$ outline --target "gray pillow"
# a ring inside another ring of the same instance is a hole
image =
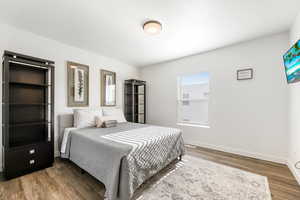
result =
[[[118,122],[116,121],[118,120],[108,120],[104,122],[103,123],[102,125],[103,127],[104,128],[116,127]]]

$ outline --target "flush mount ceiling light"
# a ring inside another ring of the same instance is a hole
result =
[[[162,28],[162,27],[161,23],[157,21],[152,20],[150,21],[146,21],[148,22],[144,23],[143,28],[146,33],[150,35],[160,34],[159,33],[161,32]]]

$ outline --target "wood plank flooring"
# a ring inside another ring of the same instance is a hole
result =
[[[68,161],[60,159],[56,159],[53,167],[8,181],[0,181],[0,200],[99,200],[104,199],[103,197],[105,192],[104,185],[88,174],[81,174],[80,168]],[[255,159],[218,151],[197,147],[188,146],[187,149],[187,154],[222,164],[258,174],[268,177],[273,200],[300,200],[300,187],[292,175],[287,166],[270,162]],[[151,180],[154,180],[169,170],[167,169]],[[142,192],[140,189],[138,193]]]

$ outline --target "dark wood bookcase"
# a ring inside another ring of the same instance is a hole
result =
[[[8,51],[5,51],[3,57],[3,76],[2,85],[3,89],[2,102],[2,118],[3,122],[2,131],[3,166],[4,176],[8,179],[12,178],[37,170],[52,166],[54,159],[54,69],[54,62]]]
[[[125,80],[124,89],[124,109],[126,120],[130,122],[139,123],[146,123],[146,83],[147,82],[139,80],[132,79],[128,80]]]

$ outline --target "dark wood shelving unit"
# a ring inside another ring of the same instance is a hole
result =
[[[30,86],[41,87],[47,87],[52,85],[42,84],[31,83],[17,82],[11,82],[10,80],[9,84],[13,84],[24,85]]]
[[[4,174],[7,179],[13,178],[33,171],[51,166],[54,160],[54,109],[53,105],[54,95],[54,62],[47,60],[24,55],[12,52],[5,51],[3,57],[3,80],[2,84],[3,90],[2,101],[3,113],[2,111],[3,119],[3,152]]]
[[[10,107],[11,106],[41,106],[50,105],[52,104],[42,103],[35,103],[31,104],[27,103],[26,104],[22,103],[8,103]]]
[[[147,82],[139,80],[131,79],[130,80],[126,80],[124,86],[124,109],[125,117],[129,122],[140,123],[146,123],[146,83]]]
[[[18,123],[10,124],[9,126],[13,127],[14,126],[29,126],[34,125],[47,124],[47,122],[42,121],[38,121],[36,122],[32,122]],[[48,123],[50,123],[49,121]]]

